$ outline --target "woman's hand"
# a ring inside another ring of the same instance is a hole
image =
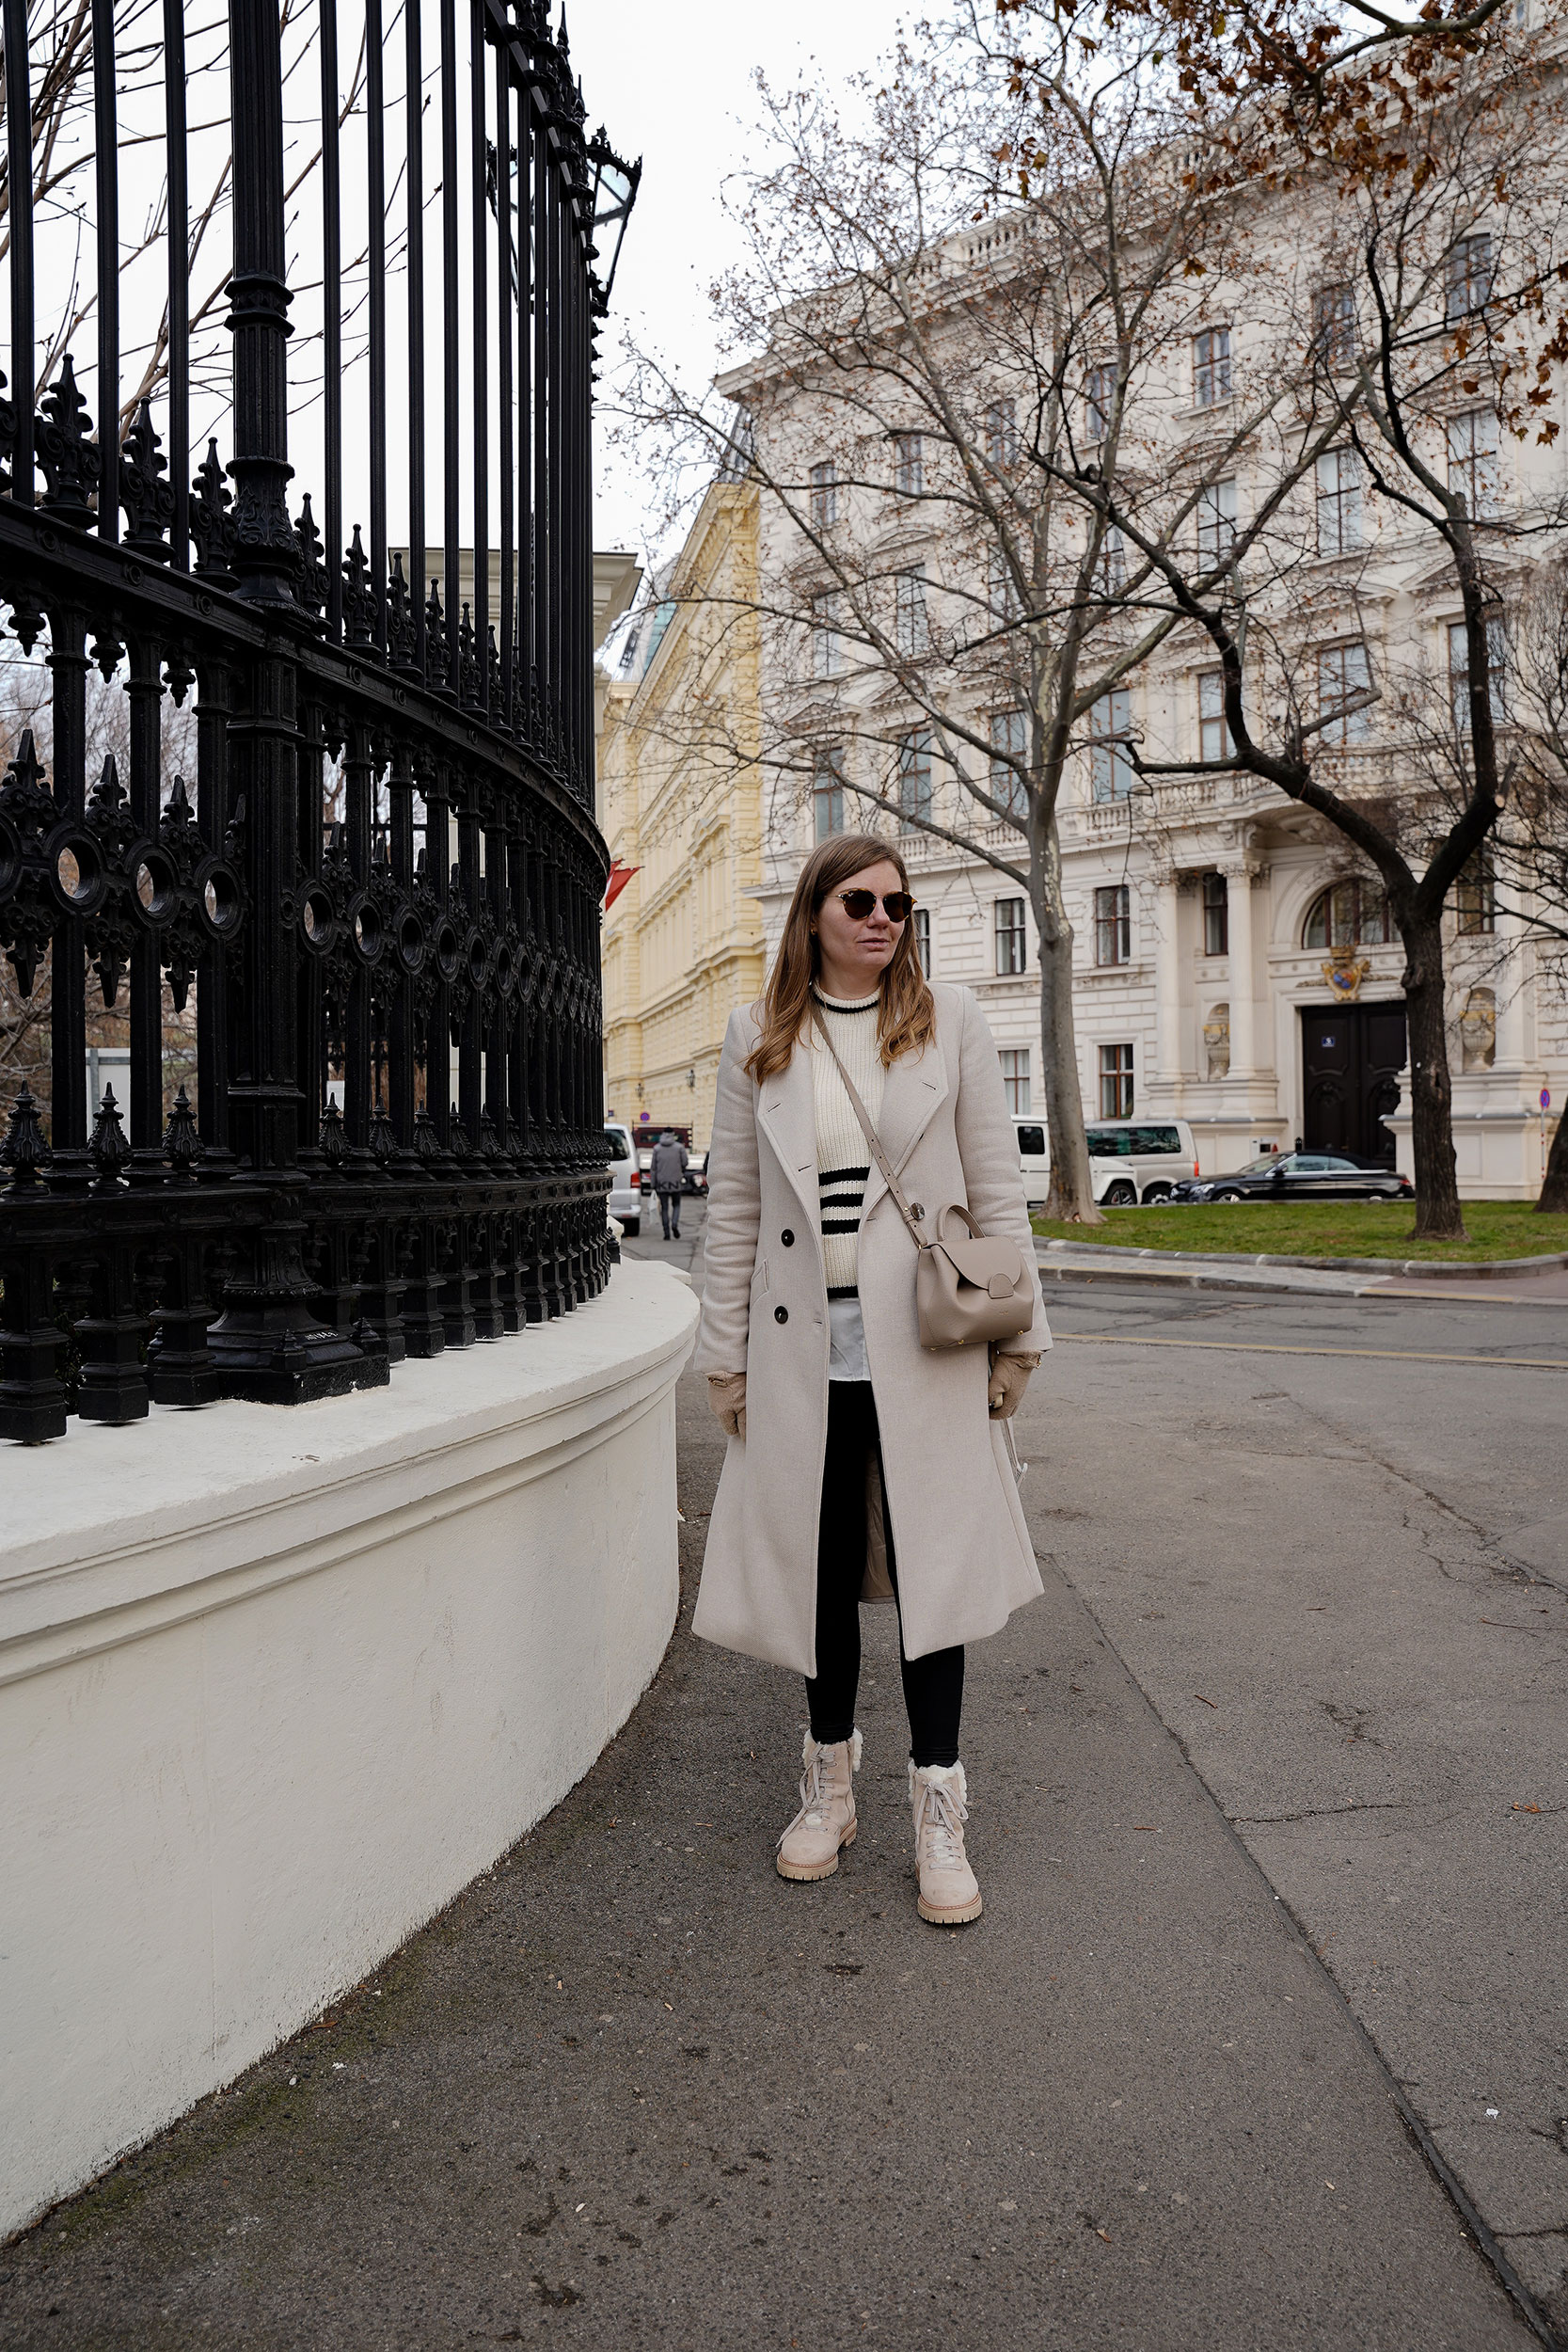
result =
[[[998,1353],[993,1359],[988,1391],[989,1409],[991,1418],[1006,1420],[1013,1416],[1022,1401],[1031,1375],[1040,1361],[1038,1354],[1013,1354]]]
[[[708,1398],[710,1409],[728,1435],[736,1436],[744,1442],[746,1436],[746,1403],[747,1375],[741,1372],[708,1375]]]

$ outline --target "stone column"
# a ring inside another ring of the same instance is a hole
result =
[[[1250,1078],[1256,1070],[1255,969],[1251,871],[1244,862],[1236,862],[1227,866],[1229,984],[1230,1079]]]
[[[1182,1076],[1180,1044],[1180,971],[1178,942],[1179,893],[1175,872],[1159,879],[1155,895],[1155,926],[1156,1058],[1160,1082],[1175,1089]]]

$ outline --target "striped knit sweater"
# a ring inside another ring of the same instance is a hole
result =
[[[829,1297],[857,1294],[857,1240],[870,1165],[869,1148],[837,1069],[812,1025],[810,1031],[821,1237]],[[879,1120],[885,1079],[879,1035],[879,994],[852,1004],[813,991],[834,1048],[848,1073],[874,1125]]]

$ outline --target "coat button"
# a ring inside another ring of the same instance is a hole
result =
[[[788,1247],[794,1246],[795,1236],[791,1230],[785,1229],[781,1235],[782,1246]]]
[[[782,1325],[788,1322],[788,1309],[782,1305],[775,1309],[775,1321]]]

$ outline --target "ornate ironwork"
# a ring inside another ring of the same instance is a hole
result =
[[[383,211],[362,223],[371,260],[368,514],[345,516],[338,103],[322,105],[324,298],[326,359],[323,473],[290,521],[282,66],[277,0],[230,0],[232,402],[193,471],[185,173],[169,174],[167,368],[119,439],[119,302],[99,309],[96,437],[67,353],[40,401],[32,207],[16,188],[7,224],[14,389],[0,384],[0,596],[24,655],[49,663],[51,774],[24,733],[0,777],[0,946],[25,998],[49,970],[49,1080],[17,1091],[0,1138],[0,1437],[35,1442],[65,1432],[69,1353],[77,1410],[111,1422],[230,1394],[287,1403],[381,1383],[398,1361],[517,1332],[593,1295],[608,1276],[598,1048],[597,905],[610,861],[593,818],[589,422],[595,316],[593,183],[568,53],[535,0],[475,8],[481,55],[428,92],[449,148],[463,107],[493,168],[476,177],[469,233],[458,235],[463,181],[422,143],[423,90],[398,110],[367,114],[367,198],[397,178],[420,191],[406,259],[411,320],[424,316],[424,211],[438,213],[446,314],[499,322],[493,348],[448,332],[436,420],[426,419],[422,356],[387,332]],[[388,367],[406,366],[409,549],[388,548]],[[130,1075],[88,1112],[88,994],[129,1013]],[[120,750],[88,778],[86,688],[92,661],[126,706]],[[98,283],[118,283],[117,156],[99,156]],[[194,691],[195,784],[164,769],[165,708]],[[443,545],[424,545],[426,444],[445,498]],[[488,517],[498,485],[500,546],[459,547],[460,516]],[[483,423],[464,499],[453,419],[470,410]],[[29,58],[5,56],[14,119],[27,122]],[[95,57],[96,121],[115,119],[112,56]],[[175,1031],[196,1065],[190,1091],[169,1073]]]

